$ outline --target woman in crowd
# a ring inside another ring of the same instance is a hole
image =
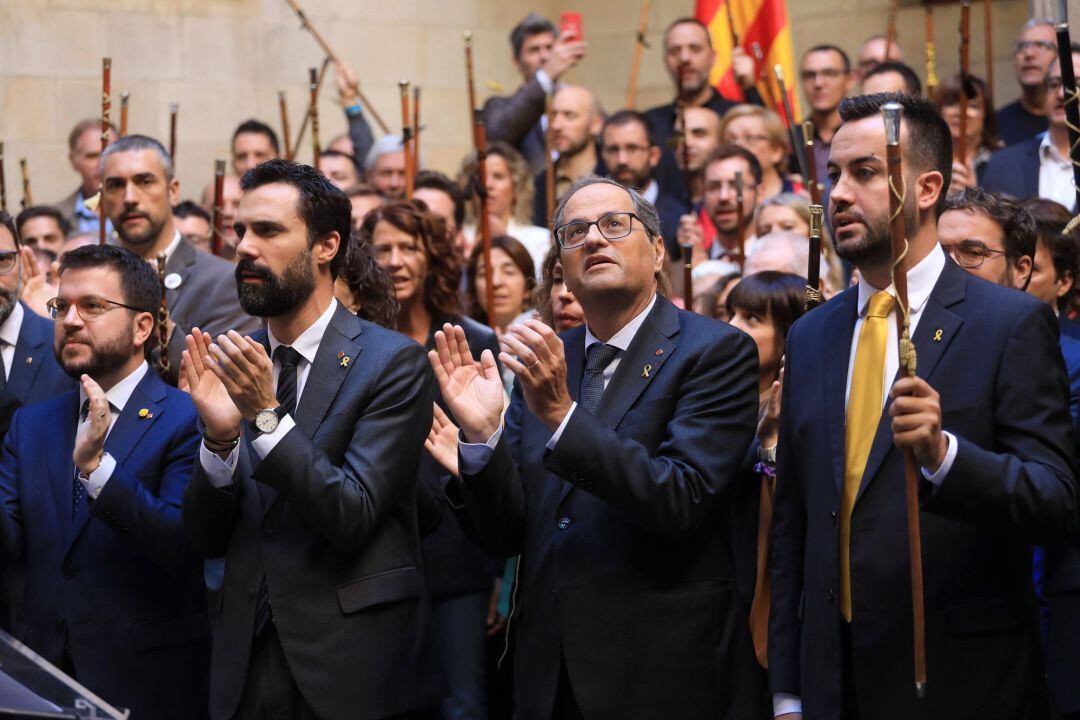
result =
[[[694,303],[694,312],[726,322],[731,321],[727,308],[727,298],[731,291],[741,280],[741,273],[735,272],[720,277],[704,291],[695,294]]]
[[[982,173],[991,154],[1004,146],[998,135],[996,113],[987,83],[979,77],[968,74],[968,92],[965,148],[959,147],[960,129],[960,96],[964,91],[960,75],[956,74],[942,80],[932,94],[951,130],[954,156],[952,182],[949,189],[950,193],[979,184]],[[959,156],[962,150],[965,157]]]
[[[487,308],[486,278],[483,248],[479,245],[474,248],[467,267],[466,276],[466,294],[471,316],[480,323],[489,324],[492,318],[498,331],[504,331],[520,316],[532,307],[532,295],[536,285],[536,274],[532,257],[524,245],[515,238],[505,235],[493,237],[491,254],[494,308]]]
[[[565,283],[557,246],[553,246],[546,255],[541,270],[541,279],[534,293],[533,303],[536,309],[536,315],[545,323],[560,333],[578,326],[584,323],[584,311]]]
[[[335,283],[335,294],[338,300],[356,315],[388,329],[396,329],[399,306],[390,276],[377,262],[371,245],[353,236],[349,242],[343,267]]]
[[[801,195],[793,193],[782,193],[760,202],[754,216],[755,235],[758,239],[774,231],[786,231],[808,237],[810,229],[810,210],[809,201]],[[826,299],[846,287],[842,263],[834,250],[827,228],[823,228],[822,251],[824,262],[821,269],[825,282]]]
[[[781,193],[802,192],[804,187],[787,176],[787,160],[790,150],[787,132],[779,116],[771,110],[756,105],[740,104],[727,111],[721,120],[720,131],[722,141],[737,144],[752,152],[758,159],[762,169],[761,198],[768,198]]]

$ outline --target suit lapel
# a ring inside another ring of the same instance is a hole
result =
[[[33,384],[43,364],[46,350],[51,350],[51,338],[47,338],[35,314],[23,305],[24,315],[13,357],[12,367],[6,369],[9,389],[22,403],[26,402]]]
[[[48,469],[48,477],[55,507],[58,512],[65,539],[69,536],[72,519],[74,470],[73,455],[78,419],[78,392],[74,391],[66,394],[63,404],[58,414],[57,421],[60,425],[60,430],[56,439],[57,443],[54,447],[49,442],[49,450],[45,454],[45,462]]]
[[[179,275],[180,281],[174,288],[166,288],[166,302],[171,312],[174,308],[180,291],[189,280],[196,262],[196,250],[182,239],[173,252],[166,265],[167,275]]]
[[[1036,197],[1039,193],[1039,180],[1041,163],[1039,156],[1039,149],[1041,145],[1041,136],[1037,136],[1033,141],[1029,142],[1028,151],[1028,161],[1030,170],[1022,174],[1022,182],[1024,185],[1023,197]]]
[[[825,323],[824,364],[823,380],[825,400],[824,404],[826,424],[830,445],[834,479],[838,492],[842,492],[844,474],[846,418],[846,386],[851,347],[858,310],[858,288],[851,288],[833,302],[840,302],[834,310],[835,316]],[[830,310],[827,305],[820,312]]]

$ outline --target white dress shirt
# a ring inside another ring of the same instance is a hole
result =
[[[505,234],[517,240],[525,247],[533,261],[535,275],[538,281],[541,275],[542,264],[548,252],[554,243],[553,234],[546,229],[533,225],[520,223],[512,217],[507,224]],[[475,243],[477,239],[477,227],[474,223],[463,228],[463,234],[469,244]]]
[[[5,380],[10,381],[12,371],[15,358],[15,351],[25,312],[20,302],[16,301],[9,315],[0,326],[0,355],[4,364]]]
[[[1069,158],[1061,155],[1055,145],[1051,142],[1049,132],[1044,132],[1038,149],[1040,163],[1038,197],[1055,201],[1070,209],[1075,208],[1076,198],[1073,169]]]
[[[145,360],[135,370],[104,393],[108,401],[111,415],[106,436],[106,440],[119,415],[123,411],[133,392],[149,370],[149,367]],[[89,497],[96,499],[115,470],[116,464],[115,459],[105,451],[97,468],[85,478],[80,474],[79,479],[83,484]],[[89,416],[85,422],[80,421],[77,428],[77,439],[89,430],[91,421]],[[79,396],[79,407],[80,411],[87,397],[80,383]]]
[[[324,335],[337,309],[337,300],[333,298],[325,312],[290,345],[301,357],[297,367],[297,394],[296,401],[298,407],[313,363]],[[200,463],[214,486],[221,488],[231,485],[238,458],[238,448],[234,448],[225,460],[208,449],[203,441],[200,445]],[[286,414],[273,432],[261,434],[252,441],[253,448],[260,459],[266,457],[286,434],[295,427],[295,421],[291,414]],[[277,348],[285,343],[275,337],[272,330],[268,329],[268,336],[272,357]],[[280,362],[274,358],[272,372],[273,384],[276,389],[280,368]]]

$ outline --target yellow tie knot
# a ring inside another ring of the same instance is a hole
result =
[[[869,301],[868,313],[868,317],[887,318],[892,309],[894,304],[894,297],[885,291],[880,291],[873,294]]]

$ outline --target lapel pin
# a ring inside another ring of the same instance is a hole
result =
[[[348,368],[349,363],[351,362],[351,358],[343,353],[345,352],[340,350],[337,356],[340,362],[340,366],[343,368]]]
[[[943,329],[936,329],[933,338],[933,342],[941,342],[943,334]]]
[[[32,356],[28,356],[25,361],[26,364],[28,365],[32,364],[33,360],[33,358]]]
[[[152,413],[146,408],[141,408],[138,413],[138,417],[145,419],[149,419],[153,417],[153,413]]]
[[[650,378],[649,372],[650,373],[652,369],[652,365],[646,364],[643,369],[641,377],[644,378]]]
[[[658,348],[654,353],[654,355],[658,357],[662,355],[664,351],[663,350],[662,348]]]
[[[182,283],[182,277],[177,273],[170,273],[164,277],[163,285],[168,289],[177,289]]]

